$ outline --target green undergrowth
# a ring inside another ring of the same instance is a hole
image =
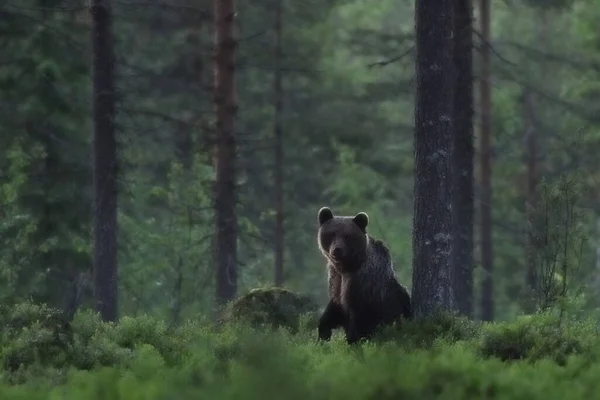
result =
[[[216,327],[189,321],[174,329],[149,317],[123,317],[118,324],[102,323],[94,313],[81,311],[69,325],[58,312],[39,305],[21,304],[0,309],[0,321],[3,327],[1,342],[3,364],[0,387],[0,399],[219,399],[481,399],[588,399],[600,392],[600,343],[595,322],[562,320],[550,315],[527,316],[510,323],[482,324],[447,315],[416,321],[385,329],[370,341],[356,346],[347,346],[341,332],[336,332],[329,343],[318,343],[313,323],[300,323],[294,327],[232,318]]]

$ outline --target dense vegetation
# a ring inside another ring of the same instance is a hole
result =
[[[316,212],[324,204],[344,215],[364,210],[370,215],[371,233],[389,243],[401,282],[411,287],[412,229],[413,10],[410,2],[385,0],[375,7],[359,0],[300,5],[284,1],[284,102],[285,286],[324,301],[326,287],[322,259],[316,245]],[[214,273],[211,256],[213,168],[210,163],[211,93],[211,21],[201,4],[179,1],[150,6],[117,1],[113,6],[117,57],[118,135],[120,146],[119,245],[118,249],[120,314],[145,313],[174,320],[210,311],[214,296]],[[88,272],[91,261],[90,212],[92,205],[90,159],[91,128],[88,11],[77,3],[57,1],[2,3],[3,62],[0,67],[2,164],[1,190],[3,247],[0,259],[3,301],[18,301],[30,297],[63,308],[67,291],[79,272]],[[526,185],[525,134],[535,128],[539,145],[538,173],[554,192],[570,183],[573,224],[582,246],[576,246],[579,269],[575,289],[596,276],[596,196],[598,132],[596,105],[598,38],[595,25],[596,2],[581,0],[556,8],[541,8],[518,2],[493,5],[493,217],[495,305],[497,319],[511,319],[522,311],[526,264],[525,238],[530,231],[525,212]],[[239,222],[238,293],[273,282],[274,242],[272,44],[267,3],[239,3],[240,41],[238,59]],[[479,233],[475,225],[475,264],[480,266]],[[478,71],[477,51],[484,45],[475,33],[475,84]],[[475,294],[478,299],[482,271],[475,267]],[[584,301],[595,308],[594,296],[586,288]],[[531,107],[523,106],[523,91],[530,91]],[[477,135],[478,111],[476,106],[474,123]],[[542,33],[544,49],[536,46]],[[477,186],[474,199],[478,210],[479,200]]]
[[[487,323],[480,325],[463,318],[444,316],[407,324],[401,329],[390,327],[372,341],[357,348],[348,347],[341,335],[335,335],[328,345],[317,344],[307,315],[303,316],[302,328],[295,335],[283,327],[274,330],[265,325],[251,327],[245,323],[233,322],[216,329],[192,321],[172,329],[148,316],[123,317],[117,325],[102,322],[90,312],[79,313],[68,330],[60,324],[54,311],[25,303],[10,310],[2,309],[3,336],[2,341],[3,370],[0,391],[3,398],[28,399],[120,399],[267,398],[366,399],[370,398],[507,399],[587,399],[600,389],[597,377],[600,352],[595,323],[566,321],[549,314],[520,318],[510,323]]]
[[[474,318],[446,316],[412,322],[382,331],[373,341],[349,348],[338,333],[330,344],[316,343],[316,319],[325,302],[327,289],[324,261],[316,245],[316,213],[325,204],[340,214],[369,213],[369,233],[388,243],[400,281],[411,288],[413,247],[415,61],[414,2],[406,0],[296,0],[236,2],[236,83],[237,202],[236,301],[221,315],[215,312],[216,274],[214,251],[215,116],[213,92],[213,25],[211,0],[112,1],[115,67],[118,206],[118,323],[102,322],[96,314],[92,281],[94,184],[92,177],[93,107],[91,17],[88,3],[78,0],[6,0],[0,2],[0,308],[2,370],[0,397],[32,399],[175,398],[474,398],[589,398],[598,391],[600,261],[599,152],[600,148],[600,34],[597,28],[600,0],[509,1],[492,3],[491,40],[482,40],[476,7],[474,41],[474,89],[480,83],[481,49],[491,49],[492,213],[493,267],[491,305],[496,321],[482,324],[481,229],[478,212],[474,216]],[[277,239],[283,238],[283,276],[275,273]],[[480,96],[475,89],[474,131],[480,133]],[[476,166],[475,210],[482,204],[480,181]],[[276,229],[277,211],[284,216],[283,233]],[[532,270],[537,274],[535,291],[528,287]],[[286,289],[264,290],[278,279]],[[276,192],[279,177],[283,186],[282,199]],[[281,91],[273,81],[280,74]]]

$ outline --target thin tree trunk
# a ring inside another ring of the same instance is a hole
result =
[[[453,149],[452,153],[453,197],[452,201],[453,221],[453,285],[456,304],[459,312],[470,317],[473,312],[473,239],[474,209],[473,192],[474,188],[473,177],[474,158],[473,137],[473,108],[472,19],[472,7],[471,0],[454,0],[453,16],[454,20],[454,44],[453,53],[456,72],[453,107]]]
[[[595,255],[596,253],[595,262],[595,272],[594,289],[596,296],[600,295],[600,216],[596,216],[596,240]]]
[[[537,233],[536,225],[534,220],[539,199],[538,187],[539,179],[538,154],[538,134],[535,122],[536,107],[535,102],[535,98],[531,92],[525,88],[523,94],[526,151],[525,152],[525,160],[527,172],[527,188],[525,210],[527,219],[529,226],[526,244],[527,261],[526,280],[526,286],[532,295],[537,296],[539,287],[536,260],[536,252],[535,237]],[[538,44],[541,51],[546,51],[547,31],[547,22],[545,10],[541,10],[538,37]],[[540,65],[538,71],[540,75],[540,82],[545,82],[544,70],[544,66]],[[533,307],[528,307],[528,312],[534,312]]]
[[[71,286],[65,294],[65,304],[63,308],[65,317],[70,321],[72,320],[83,302],[84,304],[85,297],[89,291],[89,272],[74,272],[70,274],[71,280]]]
[[[92,17],[93,83],[94,143],[93,142],[94,218],[93,240],[94,254],[93,267],[95,307],[104,321],[115,321],[118,317],[117,233],[117,198],[118,194],[117,183],[117,146],[114,121],[115,117],[115,99],[114,64],[111,5],[109,0],[92,0],[90,8]]]
[[[192,118],[186,118],[186,116],[181,116],[187,123],[179,123],[174,129],[174,142],[175,154],[178,160],[182,165],[185,171],[187,172],[191,169],[193,162],[193,142],[190,130],[190,124],[188,121]]]
[[[214,64],[214,99],[216,114],[216,165],[215,210],[216,218],[215,253],[217,273],[216,278],[216,301],[220,307],[235,297],[237,290],[237,246],[238,226],[236,210],[236,139],[234,127],[237,106],[236,101],[235,76],[235,52],[236,42],[234,36],[235,10],[235,0],[214,0],[215,35],[214,40],[215,49]]]
[[[451,228],[450,157],[452,141],[453,64],[452,59],[452,0],[440,0],[433,2],[426,0],[416,0],[416,68],[415,145],[414,218],[413,247],[414,251],[413,264],[413,299],[415,315],[420,316],[430,315],[440,311],[452,309],[454,301],[452,289],[451,252],[452,245]]]
[[[494,296],[492,230],[492,148],[491,115],[491,79],[490,18],[490,0],[481,0],[480,4],[481,22],[481,36],[483,41],[481,55],[480,103],[481,123],[480,161],[481,179],[481,202],[480,206],[481,220],[481,258],[484,274],[482,283],[481,311],[483,320],[491,322],[494,318]]]
[[[526,217],[529,227],[527,230],[526,245],[526,258],[527,262],[526,279],[526,286],[530,290],[532,295],[535,295],[537,287],[536,252],[535,239],[537,232],[535,221],[535,211],[537,204],[537,186],[538,182],[537,159],[537,139],[536,130],[533,121],[533,114],[531,94],[528,89],[524,89],[523,94],[523,102],[525,133],[525,160],[527,175],[527,188],[525,209]]]
[[[275,14],[275,61],[274,84],[274,97],[275,117],[274,125],[275,147],[275,169],[274,173],[275,179],[276,220],[275,239],[275,269],[274,278],[276,286],[283,286],[284,282],[284,210],[283,187],[283,141],[282,122],[283,100],[282,75],[282,24],[283,0],[277,0]]]
[[[183,282],[184,278],[183,273],[183,259],[179,256],[175,270],[175,280],[173,290],[173,297],[171,311],[171,322],[173,326],[177,326],[181,320],[181,314],[183,302]]]

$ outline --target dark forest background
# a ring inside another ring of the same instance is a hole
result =
[[[0,0],[0,399],[324,399],[588,399],[600,391],[599,301],[600,289],[600,39],[600,0],[320,0]],[[327,342],[317,341],[318,321],[328,300],[326,262],[317,245],[317,212],[326,205],[337,215],[369,214],[368,232],[389,245],[398,279],[410,289],[415,318],[381,328],[367,341],[349,345],[340,329]]]
[[[389,244],[400,280],[410,288],[413,284],[413,247],[415,60],[414,3],[402,0],[372,2],[361,0],[295,1],[291,0],[238,1],[232,44],[225,41],[223,51],[235,50],[233,68],[229,68],[226,53],[215,68],[213,4],[207,1],[112,0],[112,22],[104,31],[102,14],[94,20],[88,4],[77,1],[42,0],[4,1],[0,5],[0,260],[2,304],[31,299],[70,311],[94,305],[94,289],[118,300],[105,316],[148,314],[171,322],[214,313],[216,303],[236,297],[252,288],[277,284],[312,296],[324,305],[326,297],[326,271],[316,243],[316,213],[323,204],[346,216],[365,210],[370,216],[370,233]],[[568,290],[577,309],[591,314],[596,308],[600,274],[600,215],[598,191],[600,36],[596,28],[600,5],[596,0],[535,1],[493,1],[489,26],[482,26],[480,3],[475,6],[472,39],[474,111],[469,123],[474,133],[474,157],[464,159],[474,167],[474,199],[471,219],[459,222],[472,228],[473,318],[507,320],[560,297]],[[215,70],[219,65],[235,83],[235,91],[215,95]],[[93,51],[114,52],[114,62],[92,58]],[[103,252],[96,255],[97,272],[94,277],[93,231]],[[103,82],[115,90],[102,101]],[[228,230],[228,213],[234,213],[236,229]],[[91,39],[93,28],[110,39]],[[228,93],[235,93],[235,108],[228,103]],[[116,200],[116,223],[109,208]],[[481,90],[481,83],[489,82],[487,95]],[[99,138],[94,159],[94,131]],[[457,86],[459,92],[468,93],[468,86]],[[225,114],[220,121],[215,105]],[[471,108],[457,102],[458,110]]]

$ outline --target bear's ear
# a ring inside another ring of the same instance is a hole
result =
[[[319,210],[318,215],[318,221],[320,225],[322,225],[326,222],[332,219],[333,219],[333,214],[331,210],[327,207],[323,207]]]
[[[353,219],[354,222],[359,226],[362,231],[366,233],[366,228],[368,225],[369,219],[368,215],[364,212],[359,212]]]

